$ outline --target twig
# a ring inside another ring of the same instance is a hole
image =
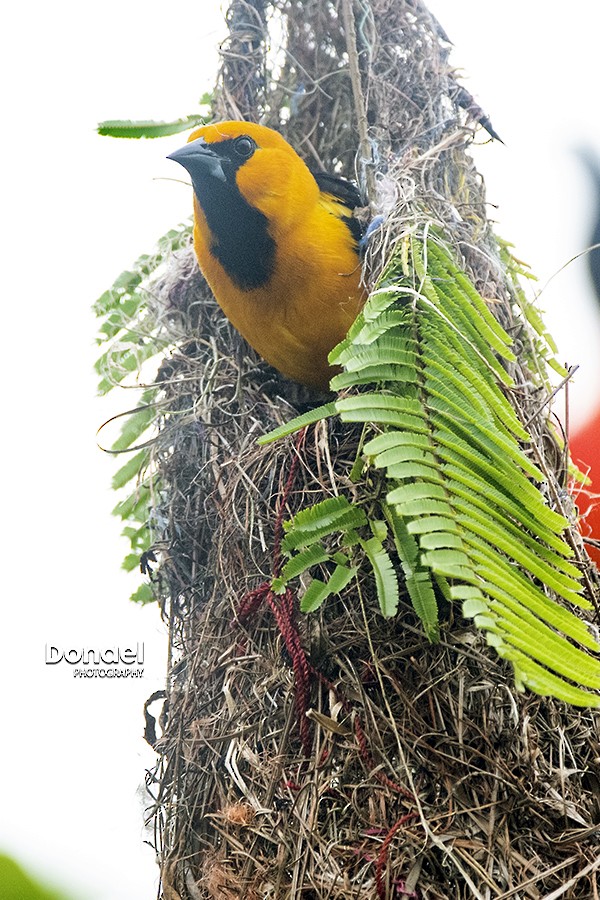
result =
[[[375,197],[375,179],[372,158],[372,149],[368,134],[368,121],[362,88],[358,52],[356,40],[356,27],[353,6],[353,0],[343,0],[342,5],[343,17],[346,45],[349,61],[349,70],[352,87],[360,145],[360,160],[361,168],[364,173],[365,188],[369,205],[373,204]]]

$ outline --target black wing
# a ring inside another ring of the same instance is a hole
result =
[[[362,207],[366,205],[357,185],[353,182],[341,177],[322,172],[312,172],[313,175],[321,191],[330,194],[353,210],[358,207]]]
[[[321,192],[331,195],[338,200],[351,211],[366,205],[358,187],[355,183],[341,177],[322,172],[312,172],[314,177]],[[360,245],[365,230],[362,224],[352,215],[341,217],[356,241]]]

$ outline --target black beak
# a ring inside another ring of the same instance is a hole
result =
[[[226,181],[220,158],[203,139],[200,138],[185,145],[167,156],[167,158],[176,161],[186,169],[192,178],[192,181],[210,176],[222,181]]]

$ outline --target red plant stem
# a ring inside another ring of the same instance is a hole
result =
[[[401,816],[389,830],[379,852],[377,859],[375,877],[377,893],[379,900],[386,900],[386,890],[384,874],[384,870],[387,862],[389,846],[397,831],[408,821],[418,815],[415,811]]]

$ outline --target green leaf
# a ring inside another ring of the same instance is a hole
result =
[[[489,345],[499,353],[504,354],[513,342],[502,327],[498,320],[494,317],[486,303],[463,272],[452,262],[449,252],[441,248],[433,239],[427,243],[428,252],[437,263],[439,267],[437,271],[446,271],[449,278],[448,287],[456,286],[458,296],[463,295],[473,306],[481,332],[488,341]],[[511,353],[504,358],[514,360],[515,356]]]
[[[130,481],[138,476],[144,467],[148,458],[148,454],[146,450],[142,450],[130,459],[114,474],[112,481],[112,489],[117,490],[123,487]]]
[[[443,501],[447,500],[448,494],[441,485],[422,481],[412,482],[396,488],[387,495],[387,502],[399,506],[410,501],[418,501],[426,499],[437,499]]]
[[[148,583],[144,583],[138,587],[135,592],[131,595],[130,600],[137,603],[144,605],[151,602],[155,602],[156,598],[152,585]]]
[[[134,493],[124,500],[119,502],[112,512],[116,516],[124,520],[131,519],[146,521],[147,516],[147,512],[150,496],[150,492],[147,485],[141,484]]]
[[[388,461],[382,461],[381,454],[388,450],[400,448],[409,448],[407,452],[411,452],[413,447],[415,452],[420,452],[425,456],[427,450],[431,449],[433,446],[429,435],[419,435],[410,433],[406,434],[401,432],[390,431],[376,437],[367,443],[364,448],[365,455],[381,461],[381,465],[386,466]],[[404,458],[420,458],[416,456],[400,457],[402,458],[390,457],[390,463],[400,461]]]
[[[298,513],[291,522],[284,523],[287,532],[282,542],[282,549],[286,553],[308,546],[316,541],[336,532],[348,532],[365,524],[366,518],[364,511],[350,504],[346,497],[342,495],[337,497],[332,497]]]
[[[558,674],[571,679],[576,672],[578,681],[585,686],[600,690],[600,660],[594,658],[562,639],[543,622],[533,615],[524,615],[520,606],[509,597],[505,597],[505,603],[491,602],[489,609],[496,614],[498,628],[505,632],[505,641],[527,653],[532,643],[536,644],[536,659]]]
[[[409,381],[414,372],[407,367],[403,367],[384,363],[380,363],[372,366],[364,366],[359,370],[355,372],[343,372],[333,377],[330,383],[331,390],[336,391],[341,391],[348,387],[387,381]]]
[[[113,444],[111,449],[115,452],[119,452],[128,449],[146,431],[148,427],[156,418],[156,411],[154,405],[144,405],[135,410],[120,414],[120,417],[126,417],[126,421],[122,428],[120,436]]]
[[[319,608],[326,599],[333,594],[339,594],[348,584],[356,574],[359,568],[355,567],[348,567],[344,565],[337,565],[327,583],[315,578],[311,583],[301,599],[300,608],[302,612],[307,613],[312,612]]]
[[[320,580],[315,578],[311,583],[303,595],[300,602],[300,608],[301,612],[306,613],[313,612],[320,607],[328,596],[330,596],[331,592],[327,584]]]
[[[337,565],[328,582],[329,587],[332,593],[337,594],[341,593],[342,591],[356,575],[358,571],[358,566]]]
[[[274,579],[272,583],[272,589],[277,593],[281,592],[290,580],[297,577],[308,569],[320,563],[327,561],[331,557],[320,544],[313,544],[301,552],[295,555],[285,564],[279,577]]]
[[[384,365],[394,367],[396,380],[414,381],[415,374],[416,348],[413,342],[394,334],[383,337],[375,344],[366,345],[358,344],[349,344],[345,349],[336,354],[336,363],[344,366],[347,373],[359,373],[368,368]],[[406,318],[405,313],[401,318]]]
[[[139,554],[135,553],[130,553],[132,554],[127,554],[122,563],[122,568],[126,571],[132,571],[139,567],[140,563],[140,558]]]
[[[119,138],[127,138],[131,139],[164,137],[188,130],[206,124],[206,118],[197,114],[168,122],[145,120],[134,121],[130,120],[108,120],[98,124],[97,128],[99,135]]]
[[[335,401],[315,408],[295,418],[281,426],[258,438],[257,443],[260,445],[264,445],[301,430],[303,428],[336,414],[336,408]]]
[[[454,485],[463,485],[484,501],[488,507],[492,503],[532,532],[537,533],[539,537],[563,555],[572,556],[574,551],[561,539],[555,535],[564,529],[564,520],[545,506],[540,496],[535,498],[533,503],[529,497],[523,504],[523,495],[518,495],[521,502],[515,499],[514,492],[500,491],[491,483],[491,479],[482,478],[476,469],[469,469],[463,465],[444,464],[443,472]],[[552,527],[548,528],[547,521]]]
[[[437,452],[442,459],[456,464],[465,472],[473,477],[481,476],[481,480],[507,497],[506,503],[511,498],[520,505],[526,505],[531,512],[535,511],[535,517],[557,534],[564,532],[565,522],[563,517],[547,507],[539,491],[524,475],[519,469],[511,465],[510,461],[495,451],[484,455],[483,448],[469,445],[468,440],[456,436],[443,428],[434,433],[434,441],[438,443]]]
[[[430,641],[435,642],[439,639],[438,609],[430,573],[426,568],[421,565],[419,546],[413,535],[408,532],[405,521],[397,513],[393,507],[385,507],[386,519],[390,524],[397,553],[401,561],[406,581],[406,587],[413,606],[423,625],[426,635]]]
[[[370,562],[374,574],[380,610],[385,617],[390,617],[396,614],[399,601],[398,579],[390,557],[380,540],[376,536],[366,541],[361,541],[361,545]]]

